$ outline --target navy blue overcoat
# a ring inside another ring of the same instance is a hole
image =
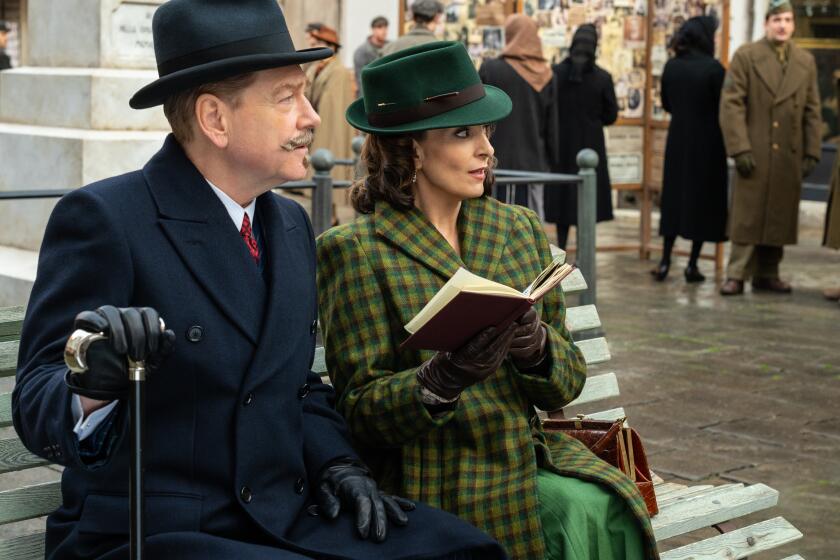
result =
[[[499,546],[476,529],[443,512],[420,506],[406,528],[391,527],[389,539],[382,546],[356,537],[349,513],[332,522],[311,514],[313,482],[324,465],[339,456],[354,457],[343,419],[333,410],[333,391],[309,370],[313,359],[317,316],[313,232],[301,206],[269,192],[258,198],[256,211],[267,259],[265,275],[261,275],[225,208],[171,135],[161,150],[141,170],[87,186],[61,198],[50,219],[41,251],[37,276],[23,327],[13,407],[15,427],[28,450],[66,467],[62,477],[63,504],[47,521],[47,556],[51,558],[127,558],[128,504],[128,470],[127,405],[118,404],[108,457],[95,466],[82,459],[73,427],[70,393],[65,385],[62,350],[77,312],[103,305],[155,307],[177,335],[175,351],[147,381],[146,503],[147,547],[150,558],[440,558],[460,550],[453,558],[501,558]]]

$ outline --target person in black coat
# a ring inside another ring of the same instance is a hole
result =
[[[508,17],[505,28],[506,45],[501,57],[484,62],[478,72],[483,83],[495,86],[506,92],[513,101],[513,109],[510,115],[498,122],[491,138],[499,168],[526,171],[546,172],[550,170],[549,155],[556,143],[552,118],[555,95],[553,76],[544,56],[536,22],[525,14],[515,14]],[[529,207],[543,219],[543,185],[511,185],[497,184],[494,188],[496,197],[502,201]]]
[[[556,120],[558,143],[553,171],[559,173],[577,174],[578,170],[576,159],[579,151],[588,148],[595,150],[599,157],[597,171],[597,222],[613,219],[611,192],[603,127],[616,122],[618,109],[613,82],[610,74],[594,64],[598,39],[596,27],[588,23],[579,27],[573,38],[569,56],[553,68],[556,82]],[[558,246],[565,249],[570,225],[577,225],[577,191],[574,186],[558,185],[545,189],[545,220],[557,224]]]
[[[12,68],[11,60],[9,56],[5,51],[7,45],[9,28],[5,21],[0,20],[0,71],[10,69]]]
[[[661,204],[660,234],[664,237],[664,247],[661,261],[651,274],[660,282],[668,276],[672,251],[677,235],[692,241],[691,255],[684,275],[687,282],[701,282],[706,279],[699,271],[697,263],[704,241],[718,242],[726,240],[727,204],[727,173],[726,154],[718,118],[720,96],[725,73],[723,66],[714,58],[714,36],[717,23],[714,17],[698,15],[685,22],[676,35],[673,46],[676,56],[667,62],[662,75],[661,96],[663,106],[671,115],[666,146]]]
[[[505,558],[503,549],[488,536],[450,514],[381,493],[350,442],[346,423],[333,407],[334,391],[312,372],[317,326],[314,235],[302,206],[271,192],[273,186],[304,177],[309,143],[320,120],[304,95],[305,75],[297,64],[331,57],[330,49],[294,50],[276,0],[171,0],[157,9],[152,25],[160,79],[138,91],[129,103],[137,110],[163,104],[174,131],[143,169],[86,186],[61,198],[49,220],[21,336],[17,381],[12,398],[14,427],[29,451],[62,465],[62,503],[47,519],[46,556],[51,559],[128,559],[130,437],[126,436],[128,420],[126,358],[146,361],[145,486],[146,549],[147,559],[235,559]],[[88,372],[70,373],[61,356],[66,340],[75,329],[106,334],[87,350]]]

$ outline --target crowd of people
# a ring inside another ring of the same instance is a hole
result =
[[[128,468],[130,453],[127,361],[147,364],[146,553],[150,558],[209,559],[397,558],[566,560],[659,558],[648,511],[634,481],[565,432],[545,432],[536,411],[562,408],[579,396],[586,378],[583,356],[566,328],[563,292],[553,291],[506,327],[487,327],[454,351],[417,350],[401,345],[405,326],[461,266],[510,286],[525,285],[553,260],[540,215],[525,207],[492,198],[495,159],[513,163],[511,116],[544,126],[546,115],[585,124],[574,140],[603,148],[602,126],[616,118],[610,79],[594,62],[597,37],[590,25],[580,27],[568,59],[552,70],[544,65],[534,23],[519,15],[508,21],[509,45],[479,72],[461,43],[429,41],[427,33],[415,33],[417,43],[366,63],[360,74],[360,96],[353,101],[334,56],[341,44],[334,30],[320,23],[308,27],[312,48],[296,50],[276,0],[169,0],[156,10],[152,27],[160,77],[131,97],[134,110],[162,106],[173,132],[143,169],[79,188],[59,200],[48,223],[21,335],[17,376],[12,401],[14,427],[28,450],[62,466],[62,503],[47,520],[46,555],[51,558],[128,558]],[[306,176],[309,150],[325,135],[319,111],[335,105],[319,81],[338,84],[348,127],[366,133],[360,173],[349,194],[359,219],[333,227],[316,240],[306,213],[294,200],[271,193],[273,187]],[[671,76],[701,68],[697,79],[720,85],[720,70],[707,59],[710,22],[701,19],[676,49],[686,60],[668,68]],[[531,164],[562,171],[552,149],[564,136],[562,127],[535,126]],[[66,341],[76,331],[102,334],[86,348],[84,374],[69,370],[62,359]],[[721,231],[689,226],[680,217],[668,222],[667,236],[686,235],[698,242]],[[311,371],[319,322],[332,387]],[[551,107],[561,95],[581,103],[597,97],[584,115],[558,114]],[[794,48],[775,45],[770,62],[788,65],[785,76],[803,60]],[[682,80],[668,80],[668,104],[680,125]],[[438,1],[416,0],[415,17],[427,23],[440,15]],[[759,86],[739,75],[724,80],[723,95]],[[675,211],[681,211],[678,178],[669,176]],[[781,93],[790,88],[801,106],[808,96],[782,79]],[[388,46],[372,35],[362,53]],[[754,174],[766,163],[752,143]],[[787,238],[746,238],[744,243],[773,243]],[[670,153],[685,149],[686,140],[677,135]],[[572,226],[574,218],[558,212],[558,223]],[[715,86],[704,102],[714,111]]]

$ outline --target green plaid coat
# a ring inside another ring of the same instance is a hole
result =
[[[518,288],[525,288],[551,260],[548,242],[536,215],[526,208],[502,204],[491,198],[464,200],[458,223],[463,258],[458,255],[417,208],[404,213],[380,202],[374,213],[327,231],[318,239],[318,275],[319,309],[328,370],[338,396],[337,408],[346,418],[356,444],[385,490],[419,500],[457,515],[496,537],[514,559],[542,559],[544,551],[536,484],[537,466],[565,475],[605,484],[627,500],[649,541],[650,557],[656,557],[653,534],[643,501],[629,478],[599,459],[575,439],[550,433],[548,442],[536,419],[534,407],[550,410],[561,408],[579,395],[585,381],[585,363],[564,325],[565,307],[561,290],[545,296],[538,309],[548,328],[548,342],[554,367],[548,378],[524,375],[507,360],[495,375],[464,391],[457,410],[433,419],[421,402],[414,370],[434,353],[398,348],[407,335],[403,327],[461,266],[479,275]]]

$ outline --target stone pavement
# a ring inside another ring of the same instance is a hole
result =
[[[701,269],[709,279],[701,285],[686,285],[682,273],[687,258],[675,257],[669,279],[660,285],[647,274],[655,261],[640,261],[636,253],[598,253],[598,307],[613,359],[599,371],[616,371],[622,396],[598,405],[600,410],[622,405],[644,440],[652,469],[666,480],[686,484],[741,482],[762,482],[780,491],[779,506],[755,517],[754,521],[782,515],[806,535],[776,552],[751,557],[777,559],[799,552],[807,559],[840,559],[840,370],[840,305],[823,300],[820,290],[828,284],[840,285],[840,253],[819,247],[820,232],[814,227],[803,227],[800,246],[788,248],[781,275],[794,283],[793,295],[747,294],[726,299],[718,295],[711,261],[701,261]],[[637,233],[637,220],[620,219],[599,227],[599,244],[632,239]],[[674,546],[695,539],[673,539]]]

